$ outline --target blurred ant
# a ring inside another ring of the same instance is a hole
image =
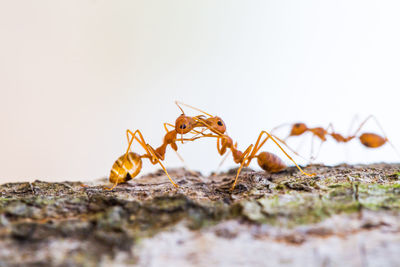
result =
[[[310,161],[311,161],[317,157],[313,157],[313,149],[314,149],[313,145],[314,137],[316,137],[321,141],[319,149],[317,153],[318,154],[323,143],[327,140],[326,136],[328,135],[328,130],[330,126],[331,128],[331,124],[325,129],[322,127],[318,127],[310,128],[304,123],[299,122],[292,125],[291,130],[289,134],[286,138],[282,139],[286,142],[289,137],[295,136],[299,136],[309,132],[312,134],[311,148],[310,157]],[[281,125],[276,127],[270,132],[273,132],[279,128],[288,124],[283,124]]]
[[[338,143],[347,143],[356,138],[360,140],[361,144],[369,148],[377,148],[382,146],[387,143],[391,145],[397,154],[400,155],[397,150],[394,146],[389,140],[383,130],[379,122],[374,115],[370,115],[362,122],[354,133],[347,136],[345,136],[335,131],[332,123],[330,123],[326,129],[320,127],[312,128],[308,128],[305,123],[297,123],[293,124],[291,130],[289,134],[284,140],[286,140],[290,137],[303,135],[307,132],[311,132],[314,138],[314,135],[321,140],[320,147],[315,157],[312,154],[311,159],[316,159],[319,153],[321,147],[323,143],[327,140],[326,136],[330,136]],[[366,132],[358,135],[361,130],[366,123],[372,119],[373,119],[380,129],[383,134],[383,136],[373,133]],[[285,125],[279,125],[281,126],[275,127],[273,131],[279,128]]]

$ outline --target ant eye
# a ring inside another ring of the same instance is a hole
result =
[[[219,121],[216,123],[220,126],[224,126],[223,125],[221,121]]]
[[[297,127],[300,127],[300,124],[298,123],[293,126]]]
[[[182,124],[182,126],[181,124],[179,128],[182,129],[186,129],[186,125],[184,124]]]

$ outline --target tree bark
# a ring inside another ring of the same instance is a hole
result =
[[[341,165],[332,167],[316,165],[305,167],[306,172],[316,172],[316,176],[310,178],[302,175],[293,167],[275,175],[244,168],[234,192],[229,191],[236,173],[236,169],[207,177],[180,169],[170,170],[170,175],[180,187],[174,188],[162,171],[136,178],[126,184],[119,185],[112,191],[104,190],[102,185],[109,185],[105,179],[83,187],[79,182],[54,183],[38,181],[31,183],[8,183],[0,186],[0,266],[109,266],[113,264],[147,266],[215,266],[244,266],[400,266],[400,193],[400,164],[374,164],[370,165]]]

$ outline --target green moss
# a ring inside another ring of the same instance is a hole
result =
[[[351,187],[351,183],[347,182],[342,182],[344,183],[337,183],[326,185],[330,188],[346,188]]]
[[[328,192],[322,195],[293,190],[282,194],[273,194],[254,201],[246,201],[242,203],[243,211],[243,216],[247,219],[259,223],[266,223],[283,226],[290,227],[300,224],[306,224],[318,222],[330,216],[335,214],[356,212],[363,208],[374,210],[378,210],[382,209],[387,210],[400,210],[400,190],[398,184],[390,184],[382,185],[378,184],[342,183],[328,185]]]
[[[38,206],[45,206],[54,205],[57,201],[58,200],[52,197],[37,197],[32,199],[32,203],[33,203]]]

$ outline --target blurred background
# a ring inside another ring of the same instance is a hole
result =
[[[396,1],[309,1],[189,1],[183,0],[161,1],[123,1],[79,0],[73,1],[0,1],[0,182],[43,180],[89,180],[107,176],[113,163],[126,149],[125,129],[140,129],[148,143],[156,147],[160,144],[164,135],[163,122],[174,123],[180,112],[173,101],[180,100],[223,118],[228,127],[228,132],[243,150],[250,144],[255,142],[261,130],[269,130],[282,123],[304,122],[311,127],[320,126],[325,127],[332,121],[337,131],[347,134],[353,116],[358,113],[360,120],[372,113],[378,118],[392,142],[400,148],[398,113],[400,74],[400,3]],[[385,162],[398,162],[399,158],[389,145],[374,150],[363,148],[357,139],[345,146],[335,143],[330,138],[323,148],[317,161],[325,164]],[[190,168],[207,174],[216,170],[221,158],[217,153],[215,140],[205,139],[179,146],[179,151]],[[301,145],[300,153],[308,158],[310,151],[310,137],[289,140],[294,149]],[[175,154],[169,148],[164,164],[169,168],[183,166]],[[160,168],[145,161],[142,174]],[[290,164],[273,144],[267,144],[265,150],[275,152]],[[366,125],[365,130],[381,133],[372,120]],[[278,135],[286,136],[290,128],[282,128]],[[235,166],[230,157],[223,169]],[[199,113],[184,109],[190,116]],[[295,157],[302,165],[308,162]],[[136,145],[135,151],[142,152]]]

